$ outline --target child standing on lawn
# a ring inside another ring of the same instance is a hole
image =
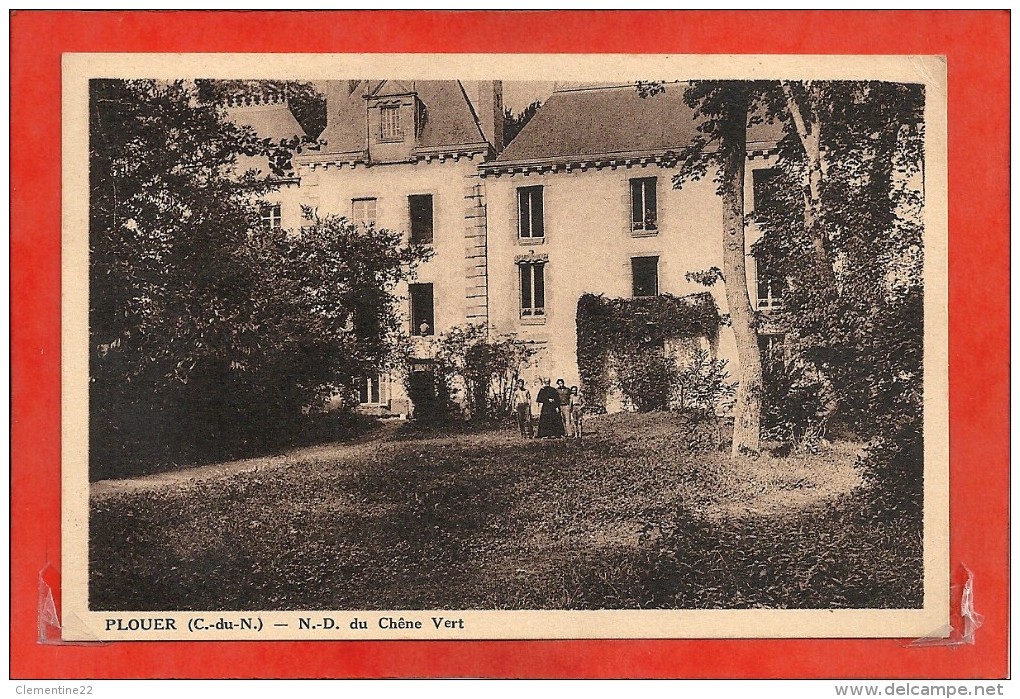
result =
[[[579,440],[582,436],[582,424],[585,405],[583,397],[579,392],[578,386],[572,386],[570,390],[570,418],[572,425],[573,436]]]

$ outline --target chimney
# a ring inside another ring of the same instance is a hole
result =
[[[502,81],[474,81],[464,82],[465,91],[469,97],[480,124],[482,132],[487,141],[492,145],[497,154],[503,150],[503,133],[504,111],[502,93]]]

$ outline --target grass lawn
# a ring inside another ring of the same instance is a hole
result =
[[[328,445],[243,467],[209,467],[146,481],[93,483],[90,525],[90,607],[97,610],[194,609],[507,609],[827,607],[919,607],[922,602],[921,522],[885,518],[870,511],[868,491],[855,468],[857,448],[836,444],[819,454],[733,459],[717,449],[715,428],[692,427],[676,414],[623,414],[588,420],[592,431],[582,443],[559,440],[521,440],[513,431],[431,432],[391,424],[365,443]]]

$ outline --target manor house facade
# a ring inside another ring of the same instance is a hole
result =
[[[688,273],[722,267],[723,205],[710,176],[675,190],[664,157],[688,145],[696,134],[697,120],[682,98],[683,85],[671,85],[660,95],[642,99],[633,85],[574,88],[555,91],[511,143],[503,144],[502,84],[498,81],[349,81],[330,82],[327,92],[327,123],[320,150],[303,152],[294,159],[294,177],[287,179],[269,213],[273,225],[297,229],[303,205],[349,218],[355,223],[402,231],[408,240],[430,245],[435,253],[397,293],[403,299],[406,327],[421,361],[427,364],[437,335],[467,323],[486,324],[496,333],[514,333],[539,351],[525,375],[532,387],[539,377],[564,378],[568,385],[580,383],[576,358],[576,307],[581,294],[592,293],[615,297],[700,293],[707,289],[688,278]],[[750,211],[765,189],[773,161],[774,133],[760,127],[749,132],[745,200]],[[359,395],[362,404],[399,415],[410,412],[400,379],[381,372],[364,380]],[[765,310],[781,302],[777,285],[759,272],[748,254],[748,279],[752,305]],[[705,346],[729,363],[736,375],[737,357],[731,330],[724,326],[718,338],[703,338]],[[246,122],[261,132],[271,124],[279,131],[286,117],[268,112]],[[722,283],[709,288],[721,314],[728,312]],[[747,232],[748,247],[758,237],[753,225]]]

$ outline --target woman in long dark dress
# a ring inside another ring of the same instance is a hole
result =
[[[560,437],[565,436],[564,428],[560,413],[561,400],[557,391],[551,387],[549,379],[542,379],[543,386],[536,397],[541,409],[538,430],[538,437]]]

